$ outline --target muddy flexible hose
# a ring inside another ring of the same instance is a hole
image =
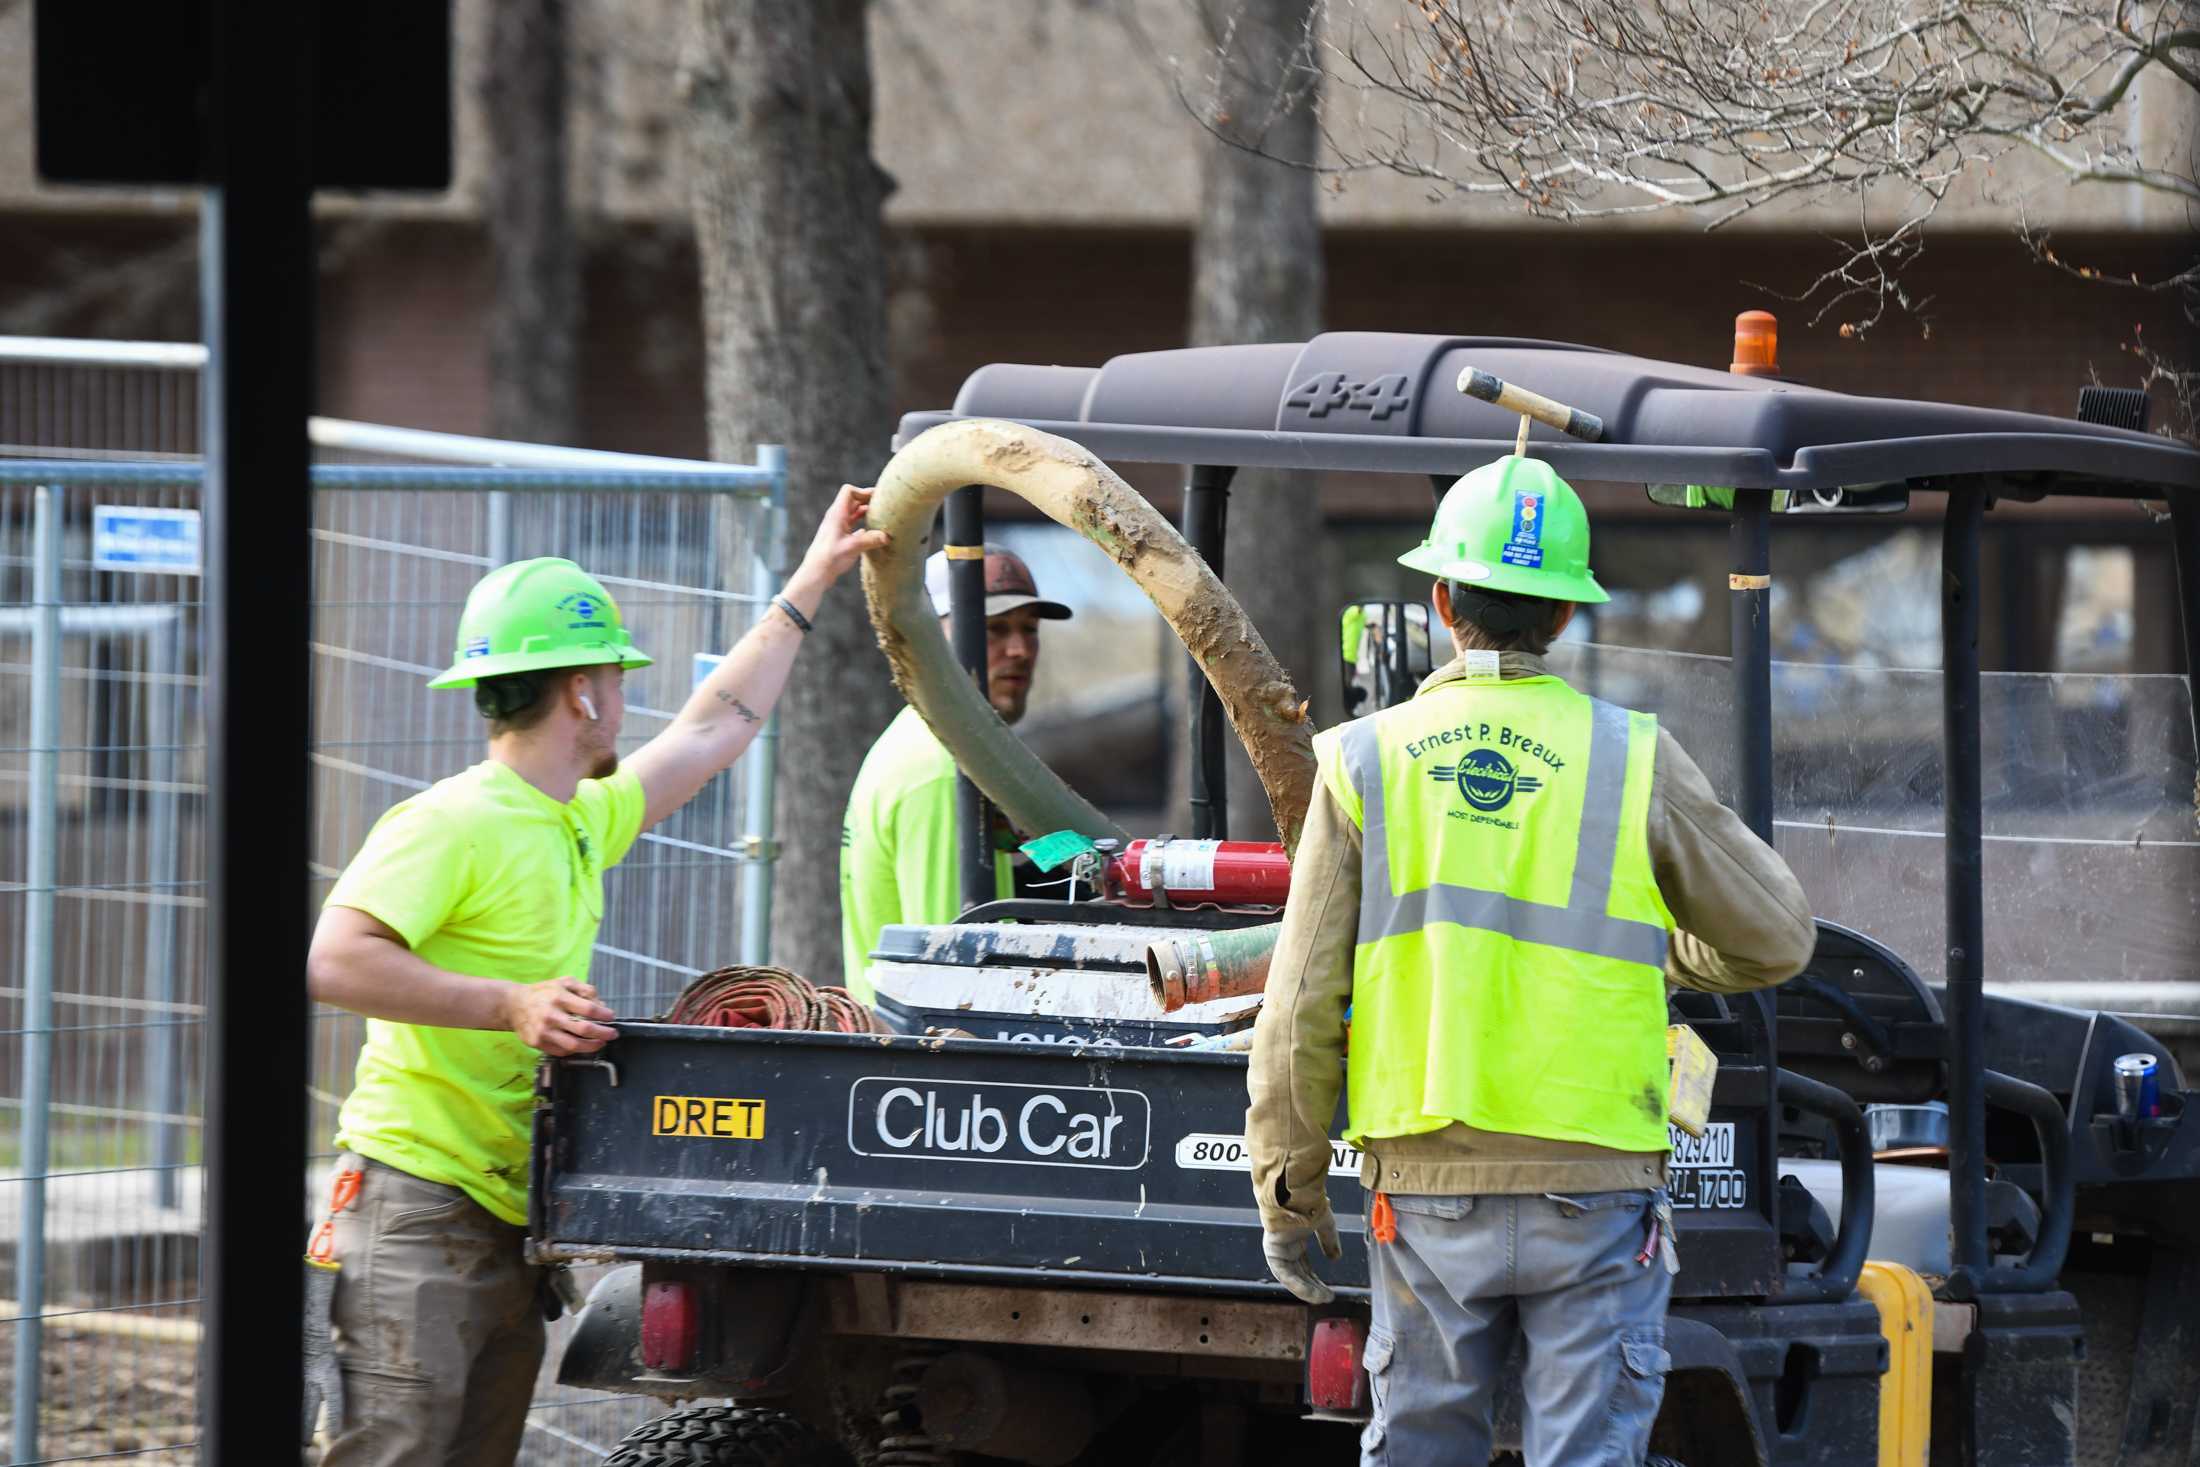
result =
[[[1282,925],[1278,922],[1248,928],[1182,932],[1150,943],[1145,954],[1147,977],[1153,995],[1166,1013],[1174,1013],[1188,1005],[1263,992]]]
[[[678,996],[663,1022],[737,1028],[750,1027],[863,1034],[888,1032],[870,1008],[858,1002],[843,988],[813,985],[799,975],[781,967],[734,965],[695,978]]]
[[[1016,738],[957,664],[922,586],[922,571],[937,506],[955,489],[980,484],[1013,493],[1106,551],[1152,601],[1209,679],[1261,782],[1286,849],[1294,849],[1313,788],[1314,764],[1305,704],[1238,604],[1180,534],[1114,472],[1069,440],[1011,423],[971,418],[934,426],[897,452],[880,475],[867,522],[892,536],[888,548],[866,555],[862,575],[872,621],[897,687],[988,798],[1020,829],[1035,834],[1065,829],[1123,840],[1125,833],[1071,789]]]

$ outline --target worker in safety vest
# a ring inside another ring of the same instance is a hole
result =
[[[882,929],[889,924],[934,924],[954,921],[962,910],[955,799],[957,765],[913,706],[899,712],[867,754],[851,791],[843,826],[841,866],[845,987],[866,1003],[875,995],[865,971]],[[1026,562],[997,544],[984,546],[988,701],[1005,722],[1015,725],[1024,714],[1039,655],[1041,620],[1069,620],[1071,608],[1040,596]],[[1014,897],[1014,833],[1003,823],[996,830],[995,895]],[[926,591],[937,615],[946,620],[950,609],[947,553],[935,552],[926,562]]]
[[[325,1467],[436,1463],[511,1464],[518,1450],[544,1347],[543,1274],[523,1258],[534,1075],[539,1056],[591,1053],[615,1037],[613,1013],[587,979],[603,905],[603,872],[747,749],[776,702],[823,595],[866,552],[887,544],[885,533],[862,528],[870,491],[843,487],[790,581],[661,732],[621,761],[625,670],[647,665],[604,586],[571,561],[546,557],[502,566],[474,586],[460,615],[453,665],[429,686],[469,690],[488,727],[487,758],[390,808],[328,895],[306,962],[312,996],[368,1018],[355,1084],[339,1114],[337,1187],[307,1254],[334,1279],[308,1323],[308,1386],[324,1396]]]
[[[1314,741],[1319,771],[1250,1058],[1248,1139],[1268,1266],[1282,1284],[1311,1304],[1333,1297],[1311,1267],[1309,1243],[1341,1256],[1325,1186],[1340,1082],[1349,1093],[1347,1140],[1359,1148],[1369,1207],[1372,1326],[1365,1353],[1375,1409],[1362,1441],[1364,1464],[1482,1463],[1490,1458],[1492,1402],[1514,1337],[1526,1340],[1524,1449],[1529,1467],[1641,1464],[1664,1384],[1664,1314],[1676,1264],[1669,1207],[1665,982],[1725,993],[1770,986],[1802,969],[1815,936],[1804,892],[1781,860],[1716,799],[1697,766],[1653,717],[1586,697],[1547,671],[1541,656],[1580,605],[1608,599],[1590,573],[1588,521],[1577,495],[1542,462],[1514,456],[1461,477],[1444,496],[1427,539],[1399,561],[1436,578],[1432,601],[1458,652],[1408,702],[1326,731]]]

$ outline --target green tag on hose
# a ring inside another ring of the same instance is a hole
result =
[[[1068,863],[1083,854],[1097,850],[1095,843],[1074,830],[1061,830],[1037,838],[1021,845],[1019,849],[1031,858],[1041,872],[1049,872]]]

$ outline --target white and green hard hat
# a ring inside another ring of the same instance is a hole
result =
[[[1589,568],[1590,531],[1586,512],[1575,491],[1542,460],[1509,455],[1459,478],[1442,497],[1427,536],[1420,545],[1397,558],[1400,565],[1480,589],[1579,603],[1601,603],[1609,600]]]
[[[615,602],[600,582],[569,560],[546,557],[509,563],[489,573],[470,591],[459,621],[452,666],[428,684],[433,689],[469,688],[480,680],[533,671],[606,664],[641,667],[653,660],[634,647]]]

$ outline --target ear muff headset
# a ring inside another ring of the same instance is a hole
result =
[[[1537,628],[1549,614],[1548,603],[1536,602],[1526,603],[1496,597],[1453,580],[1451,584],[1451,600],[1456,615],[1461,615],[1492,636],[1511,637]]]

